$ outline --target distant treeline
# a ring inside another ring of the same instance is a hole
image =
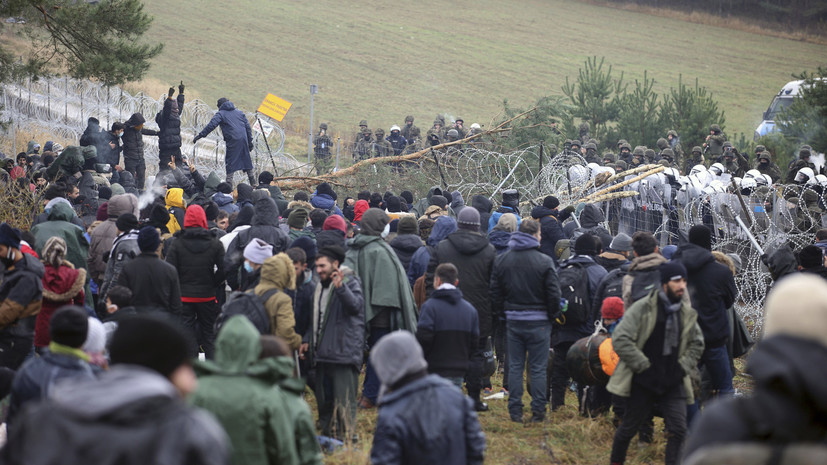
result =
[[[823,31],[827,22],[827,0],[695,0],[691,1],[681,0],[602,0],[609,3],[624,4],[634,4],[642,6],[657,8],[667,8],[689,12],[699,12],[726,17],[734,17],[755,20],[764,23],[775,23],[782,25]]]

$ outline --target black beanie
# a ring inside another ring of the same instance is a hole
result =
[[[110,199],[112,195],[112,191],[110,187],[106,186],[99,186],[98,189],[98,198],[101,200],[108,200]]]
[[[265,184],[269,185],[273,180],[274,179],[274,175],[268,171],[264,171],[259,174],[259,175],[258,179],[260,184]]]
[[[430,199],[430,204],[433,205],[439,206],[440,208],[445,209],[448,204],[448,202],[447,198],[441,195],[432,195]]]
[[[558,207],[560,203],[558,199],[556,197],[549,195],[550,196],[546,196],[543,200],[543,205],[544,207],[552,210],[557,208]]]
[[[74,348],[78,348],[82,347],[87,338],[88,324],[88,315],[81,307],[75,306],[64,306],[57,310],[53,315],[49,321],[49,334],[52,341],[58,344]]]
[[[334,201],[337,200],[337,195],[334,191],[329,183],[323,182],[318,185],[316,191],[318,195],[326,194],[330,196]]]
[[[596,243],[595,238],[591,234],[585,233],[580,236],[576,239],[575,244],[574,250],[576,254],[581,255],[587,255],[592,256],[596,254]]]
[[[407,191],[403,191],[400,193],[400,197],[404,198],[407,203],[409,204],[413,204],[413,194],[409,191],[405,190]]]
[[[151,226],[145,226],[140,229],[137,240],[140,251],[147,253],[155,252],[158,248],[160,244],[160,237],[156,229]]]
[[[232,187],[229,183],[225,182],[220,182],[216,187],[216,191],[219,192],[223,194],[231,194],[232,192]]]
[[[130,213],[124,213],[117,218],[116,222],[116,226],[119,231],[124,232],[128,232],[134,229],[138,228],[139,223],[137,218],[134,214]]]
[[[120,321],[110,343],[110,360],[113,365],[122,364],[128,364],[142,366],[153,370],[168,378],[178,368],[182,365],[189,362],[188,349],[188,337],[176,324],[158,315],[141,315],[125,318]]]
[[[807,269],[816,268],[823,265],[824,256],[822,250],[818,247],[814,245],[808,245],[799,252],[799,263],[803,269]]]
[[[401,203],[399,197],[393,196],[389,196],[386,200],[387,211],[389,212],[396,213],[401,212]]]
[[[338,261],[340,265],[344,262],[345,258],[345,253],[344,249],[340,246],[336,245],[327,245],[318,250],[317,257],[323,256],[328,258],[332,260]]]
[[[688,234],[689,242],[710,251],[712,247],[712,234],[710,229],[706,225],[700,224],[691,227]]]
[[[155,203],[150,211],[148,222],[153,225],[159,228],[166,226],[170,219],[169,212],[162,204]]]

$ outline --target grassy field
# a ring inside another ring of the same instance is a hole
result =
[[[594,419],[582,418],[577,411],[577,398],[572,391],[567,392],[566,406],[547,416],[545,422],[538,424],[519,424],[510,421],[507,408],[507,398],[487,401],[491,411],[478,414],[486,438],[487,447],[485,463],[493,465],[535,465],[561,464],[584,465],[608,463],[614,431],[609,413]],[[376,410],[360,410],[357,415],[359,443],[326,456],[325,463],[336,465],[361,465],[369,463],[369,453],[376,421]],[[662,418],[655,418],[655,436],[652,445],[642,445],[634,438],[628,452],[627,463],[631,465],[663,463],[666,443]],[[734,379],[734,386],[741,391],[749,390],[749,380],[739,374]],[[491,380],[496,392],[501,387],[502,375],[497,375]],[[311,393],[306,396],[316,417],[314,399]],[[738,373],[742,372],[744,365],[741,360],[735,360]],[[525,394],[523,399],[528,418],[529,395]]]
[[[349,140],[359,120],[366,118],[372,127],[401,124],[406,113],[416,115],[418,127],[426,129],[437,113],[464,117],[465,121],[486,124],[498,113],[503,99],[525,107],[542,95],[558,94],[566,76],[574,77],[588,55],[603,56],[629,79],[641,78],[645,69],[657,79],[657,89],[664,92],[682,76],[690,84],[697,76],[701,84],[713,89],[727,116],[726,132],[751,135],[772,97],[792,74],[824,64],[827,46],[789,40],[565,0],[526,0],[514,3],[485,0],[446,3],[430,0],[402,4],[385,0],[367,3],[349,0],[302,2],[281,0],[268,2],[244,0],[228,2],[145,0],[147,11],[157,17],[149,36],[167,44],[163,54],[155,60],[148,79],[161,94],[168,84],[182,80],[209,103],[224,95],[245,108],[256,108],[268,91],[295,103],[284,124],[305,132],[309,118],[309,84],[318,84],[315,121],[329,121],[333,132]]]

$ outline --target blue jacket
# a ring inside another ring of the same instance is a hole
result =
[[[449,381],[436,375],[427,375],[383,396],[380,402],[374,438],[371,451],[371,463],[384,465],[401,464],[430,464],[453,465],[482,464],[484,459],[485,439],[471,400]]]
[[[457,223],[453,218],[446,216],[441,216],[436,221],[429,237],[426,241],[426,246],[419,249],[415,252],[411,260],[407,273],[411,288],[417,279],[426,273],[431,255],[431,250],[435,247],[450,234],[457,230]]]
[[[216,203],[220,210],[222,210],[230,214],[240,211],[240,206],[234,203],[231,195],[218,192],[212,196],[212,200]]]
[[[471,355],[478,345],[479,333],[479,319],[476,309],[462,297],[462,292],[458,289],[436,289],[422,306],[416,333],[416,337],[423,349],[429,372],[447,377],[463,377],[466,373]]]
[[[72,378],[89,379],[94,379],[95,375],[91,366],[86,362],[72,355],[58,354],[47,352],[41,357],[32,357],[25,363],[16,374],[12,386],[8,417],[7,421],[13,421],[13,417],[19,413],[24,404],[31,402],[36,403],[47,398],[55,385],[63,380]]]
[[[491,230],[488,234],[489,241],[494,247],[496,251],[497,255],[499,255],[509,250],[509,246],[508,244],[513,234],[503,230]]]
[[[203,138],[220,125],[226,147],[225,165],[228,171],[250,170],[254,168],[249,154],[253,146],[251,127],[244,113],[236,109],[232,102],[226,100],[204,129],[199,132],[198,137]]]
[[[488,232],[490,232],[497,224],[501,216],[505,213],[512,213],[517,216],[518,226],[521,224],[521,219],[520,212],[515,208],[503,205],[496,211],[490,215],[488,222]]]
[[[311,198],[310,202],[313,207],[325,210],[330,214],[335,214],[343,217],[343,213],[336,204],[334,199],[330,195],[326,194],[316,194]]]

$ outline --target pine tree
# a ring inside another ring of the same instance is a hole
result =
[[[0,80],[10,79],[21,73],[32,76],[63,72],[73,77],[97,80],[107,85],[116,85],[142,78],[149,68],[151,59],[161,52],[163,45],[143,43],[140,39],[149,28],[153,18],[143,11],[143,4],[138,0],[106,0],[93,4],[78,0],[53,0],[47,4],[32,0],[4,0],[0,5],[0,16],[24,18],[26,23],[7,27],[22,27],[33,44],[23,62],[16,61],[12,51],[0,48]]]
[[[623,72],[618,79],[612,78],[612,65],[604,69],[605,56],[598,61],[596,57],[591,57],[584,63],[584,67],[580,68],[578,77],[572,84],[566,77],[566,82],[562,89],[563,93],[568,97],[572,106],[571,115],[591,123],[591,136],[599,141],[606,132],[607,125],[617,119],[621,106],[621,97],[626,91],[626,87],[623,83]]]
[[[785,136],[799,144],[810,144],[814,150],[821,153],[827,152],[827,67],[820,67],[817,73],[802,73],[794,77],[804,80],[806,84],[801,88],[800,95],[789,107],[776,118],[782,132]]]

